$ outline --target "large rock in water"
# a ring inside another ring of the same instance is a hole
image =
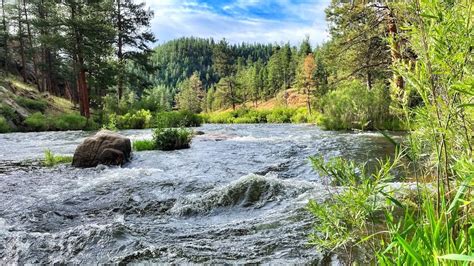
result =
[[[94,167],[99,164],[110,165],[121,165],[129,161],[131,154],[131,143],[130,139],[113,132],[105,130],[103,130],[84,140],[84,142],[77,147],[74,154],[72,165],[76,167]]]

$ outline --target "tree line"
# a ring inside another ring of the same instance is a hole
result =
[[[65,97],[79,103],[81,115],[90,117],[90,104],[97,108],[100,104],[101,97],[112,91],[116,94],[118,99],[122,97],[124,89],[135,75],[125,66],[131,63],[140,68],[151,68],[147,63],[151,50],[148,46],[156,40],[149,30],[153,12],[145,8],[145,3],[136,3],[132,0],[67,0],[63,1],[45,0],[17,0],[13,2],[2,0],[0,39],[0,63],[3,71],[21,75],[23,81],[34,84],[40,92],[48,92],[52,94]]]

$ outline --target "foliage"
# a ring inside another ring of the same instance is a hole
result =
[[[84,117],[77,114],[64,114],[59,116],[54,119],[54,128],[57,130],[82,130],[86,128],[87,124],[87,119]]]
[[[151,126],[152,120],[152,115],[150,111],[142,109],[132,113],[126,113],[125,115],[117,116],[112,115],[109,121],[112,121],[114,118],[116,122],[116,127],[120,128],[121,129],[141,129],[148,128]]]
[[[411,52],[416,54],[417,61],[395,59],[394,69],[396,78],[391,82],[392,110],[398,114],[410,131],[403,144],[390,139],[397,147],[402,147],[404,157],[403,164],[412,170],[416,187],[414,200],[395,198],[395,192],[378,191],[388,201],[383,209],[384,222],[373,219],[371,215],[351,213],[359,207],[350,205],[360,200],[361,195],[354,196],[346,193],[365,187],[353,182],[360,179],[363,185],[366,179],[346,175],[348,163],[337,163],[328,166],[338,169],[325,172],[343,173],[341,179],[350,181],[348,186],[327,203],[310,202],[309,207],[319,221],[315,226],[317,232],[312,235],[312,242],[328,249],[369,246],[379,265],[468,265],[474,261],[473,252],[474,219],[472,213],[473,198],[471,188],[474,184],[474,174],[472,127],[474,120],[472,111],[473,79],[472,36],[474,32],[472,22],[473,2],[464,0],[454,1],[414,1],[406,6],[406,23],[403,34],[410,46]],[[341,216],[340,211],[348,204],[353,220],[345,221],[349,217]],[[418,95],[420,103],[413,106],[412,95]],[[393,47],[396,41],[393,35],[390,43]],[[400,86],[400,79],[407,83],[405,87]],[[363,226],[354,225],[354,221],[359,221]],[[324,165],[317,161],[316,166]],[[355,258],[349,258],[351,264]]]
[[[183,111],[188,111],[194,113],[200,113],[202,110],[203,105],[204,107],[205,92],[202,86],[202,83],[199,78],[199,75],[196,71],[190,78],[184,81],[181,85],[182,89],[181,90],[176,97],[177,103],[178,108]]]
[[[172,112],[160,112],[156,114],[155,121],[155,126],[161,128],[184,127],[195,127],[200,126],[201,122],[201,117],[195,114],[188,111],[174,111]]]
[[[25,119],[24,123],[26,126],[28,131],[37,131],[60,130],[93,130],[98,128],[98,125],[91,119],[88,120],[84,117],[77,114],[64,114],[51,116],[47,115],[38,112],[31,115]]]
[[[153,139],[156,149],[168,151],[170,150],[185,149],[190,147],[190,143],[194,134],[191,130],[183,128],[156,128],[153,133]]]
[[[157,86],[150,89],[145,89],[141,98],[141,108],[153,112],[162,111],[166,111],[170,109],[170,104],[171,102],[169,93],[167,88],[163,86]]]
[[[295,113],[296,109],[286,108],[275,108],[267,115],[267,119],[266,119],[268,123],[290,123],[292,118]]]
[[[44,112],[48,106],[48,103],[44,100],[39,99],[39,100],[32,99],[25,97],[19,96],[16,98],[16,102],[21,106],[30,109],[30,110]]]
[[[9,125],[8,124],[7,120],[2,116],[0,114],[0,133],[5,133],[10,132],[11,129]]]
[[[136,151],[155,150],[156,148],[156,142],[153,140],[134,140],[132,146],[133,144],[133,149]]]
[[[53,122],[50,118],[43,114],[39,112],[37,112],[27,117],[24,122],[29,129],[33,131],[46,131],[51,129],[51,124],[52,126]]]
[[[7,105],[0,104],[0,115],[1,115],[8,120],[17,120],[19,119],[18,116],[13,108]]]
[[[242,108],[234,111],[215,112],[203,114],[201,116],[204,122],[220,124],[225,123],[316,123],[318,120],[319,114],[308,115],[306,108],[276,108],[272,110],[263,110]]]
[[[388,107],[390,100],[388,93],[387,88],[382,85],[376,87],[369,91],[365,87],[360,81],[355,80],[341,84],[338,89],[329,92],[321,99],[321,107],[323,114],[321,120],[322,126],[328,129],[334,129],[338,130],[345,129],[398,129],[390,127],[390,123],[396,124],[396,118],[392,117],[388,114]]]
[[[51,167],[61,164],[71,163],[73,158],[72,156],[67,156],[57,155],[53,154],[51,150],[48,149],[44,151],[44,157],[43,162],[42,162],[44,166]]]
[[[314,216],[317,221],[314,225],[314,232],[310,237],[310,242],[323,251],[333,251],[338,250],[349,256],[348,260],[352,261],[356,251],[354,249],[366,237],[376,232],[377,225],[383,221],[383,215],[381,215],[388,207],[380,203],[386,185],[384,183],[393,179],[391,172],[393,168],[397,166],[400,160],[399,155],[392,160],[388,160],[379,164],[378,170],[371,174],[368,174],[365,164],[357,164],[353,162],[347,162],[340,158],[334,158],[325,163],[322,157],[311,157],[313,168],[321,174],[327,176],[332,179],[330,184],[338,186],[341,185],[347,186],[341,191],[336,193],[329,199],[325,202],[319,203],[313,200],[309,202],[308,209]],[[371,245],[371,249],[378,245],[378,243],[364,243]]]

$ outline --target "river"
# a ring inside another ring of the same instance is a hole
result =
[[[312,170],[307,158],[312,155],[322,155],[327,158],[338,156],[363,161],[374,161],[391,153],[391,145],[379,134],[324,131],[315,126],[287,124],[235,125],[206,125],[196,129],[206,133],[193,139],[190,149],[166,152],[160,151],[134,152],[132,162],[122,167],[99,167],[88,169],[76,169],[66,165],[49,168],[41,167],[36,161],[24,162],[41,158],[45,149],[50,149],[56,154],[73,154],[76,147],[90,132],[73,131],[68,132],[16,133],[0,134],[0,264],[73,263],[227,263],[318,264],[322,258],[315,248],[307,245],[312,219],[305,209],[308,199],[324,200],[329,194],[324,177],[320,177]],[[133,139],[151,138],[151,130],[130,130],[119,132]]]

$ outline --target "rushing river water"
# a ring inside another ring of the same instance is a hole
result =
[[[100,166],[90,169],[77,169],[64,165],[52,168],[43,168],[37,163],[25,163],[25,160],[41,158],[45,149],[49,148],[56,154],[73,154],[76,147],[91,132],[57,132],[0,134],[0,263],[126,263],[130,262],[199,263],[279,263],[318,264],[322,256],[307,244],[312,221],[305,209],[308,199],[322,200],[329,195],[322,178],[313,172],[307,159],[311,155],[322,155],[327,158],[338,156],[364,161],[384,157],[391,152],[390,145],[381,135],[374,133],[347,133],[324,131],[309,125],[266,125],[205,125],[199,128],[207,134],[194,138],[190,149],[169,152],[155,151],[135,152],[132,162],[120,168]],[[151,138],[151,130],[132,130],[120,132],[132,139]]]

